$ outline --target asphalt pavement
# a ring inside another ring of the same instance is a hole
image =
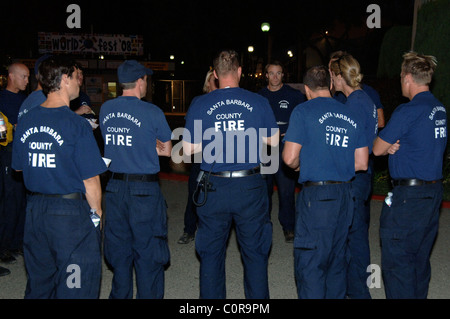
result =
[[[187,182],[182,180],[169,180],[161,179],[162,190],[168,204],[169,246],[171,253],[171,262],[165,273],[165,299],[199,299],[199,261],[196,255],[194,242],[184,245],[176,243],[183,232],[183,225],[184,211],[187,200]],[[272,220],[273,224],[273,242],[269,262],[269,270],[270,298],[275,299],[296,299],[297,295],[294,277],[293,244],[285,242],[282,230],[277,218],[278,208],[277,192],[273,198]],[[439,233],[431,256],[432,274],[429,290],[428,299],[450,299],[450,209],[444,208],[441,212]],[[234,230],[232,230],[228,246],[226,265],[227,299],[244,299],[243,278],[243,268],[239,253],[238,246]],[[0,265],[11,269],[11,274],[0,278],[0,299],[23,299],[26,282],[26,276],[23,257],[18,257],[16,263],[8,265],[0,263]],[[371,249],[371,262],[375,265],[381,265],[380,243],[379,236],[379,220],[382,204],[381,200],[371,200],[371,217],[369,234]],[[107,299],[111,288],[112,273],[104,263],[102,277],[102,282],[100,298]],[[384,288],[381,278],[373,277],[372,283],[374,287],[370,290],[373,299],[385,299]]]

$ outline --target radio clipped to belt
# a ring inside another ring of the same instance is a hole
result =
[[[211,175],[211,169],[209,172],[201,171],[200,172],[196,180],[197,184],[196,190],[194,192],[192,196],[192,199],[195,206],[200,207],[204,205],[206,203],[208,191],[213,191],[216,189],[213,189],[212,185],[209,181],[210,173]],[[201,189],[204,193],[204,197],[202,201],[201,202],[197,202],[197,197]]]

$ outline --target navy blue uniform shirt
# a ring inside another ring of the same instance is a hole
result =
[[[257,94],[238,87],[218,89],[194,99],[189,108],[186,118],[185,134],[183,134],[183,140],[193,144],[202,143],[203,151],[203,158],[201,169],[207,171],[212,170],[213,172],[242,170],[254,168],[261,163],[262,137],[269,137],[274,135],[278,130],[274,115],[267,99]]]
[[[5,90],[0,91],[0,111],[8,118],[9,122],[13,125],[17,124],[19,110],[23,102],[26,98],[26,95],[22,93],[14,93],[10,91],[5,89]]]
[[[290,124],[284,140],[302,145],[300,153],[300,164],[299,183],[310,181],[349,181],[355,174],[355,149],[367,146],[367,139],[364,135],[364,129],[358,114],[339,102],[331,98],[318,97],[301,104],[295,108],[291,115]]]
[[[361,90],[354,90],[347,98],[345,105],[350,108],[355,112],[359,113],[359,115],[362,121],[361,125],[363,125],[365,134],[369,148],[369,155],[372,151],[373,143],[377,136],[378,130],[378,118],[377,107],[365,91]]]
[[[288,85],[284,84],[279,90],[275,91],[271,91],[266,87],[257,92],[268,99],[273,111],[278,125],[280,129],[280,134],[286,133],[288,127],[290,116],[293,110],[297,105],[306,101],[306,98],[304,94]]]
[[[159,158],[156,149],[156,140],[163,142],[171,140],[172,133],[162,110],[155,105],[141,100],[136,97],[121,96],[106,102],[101,106],[99,117],[100,126],[105,145],[104,156],[112,160],[108,170],[116,173],[139,174],[156,174],[160,171]]]
[[[22,170],[25,184],[29,191],[47,194],[68,194],[76,192],[86,193],[83,180],[96,176],[106,171],[106,166],[102,159],[90,125],[81,117],[71,111],[68,106],[64,106],[56,108],[47,108],[38,105],[22,116],[16,130],[15,138],[13,142],[12,167],[16,170]]]
[[[437,180],[442,178],[443,157],[447,142],[447,117],[446,110],[442,103],[435,98],[431,92],[427,91],[418,94],[409,102],[401,105],[396,108],[385,128],[379,133],[379,137],[387,143],[393,144],[400,139],[400,149],[394,154],[389,156],[389,170],[390,174],[393,179],[403,179],[414,178],[431,181],[432,180]]]

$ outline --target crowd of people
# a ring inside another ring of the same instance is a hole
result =
[[[213,67],[206,75],[203,95],[194,98],[188,110],[182,139],[184,156],[194,159],[190,176],[184,228],[179,244],[194,242],[200,261],[200,299],[226,299],[225,264],[228,237],[234,224],[244,269],[244,290],[246,298],[269,299],[268,261],[272,242],[272,198],[275,184],[279,198],[278,219],[283,229],[286,243],[293,245],[295,277],[298,297],[304,299],[371,299],[367,268],[370,264],[369,228],[374,156],[389,156],[389,170],[393,184],[392,196],[383,205],[380,223],[383,279],[387,298],[427,298],[431,270],[429,259],[439,224],[439,210],[443,195],[442,176],[443,159],[447,141],[446,109],[428,89],[437,64],[434,57],[410,52],[405,54],[401,68],[401,93],[411,101],[398,106],[386,124],[378,93],[362,81],[363,75],[357,59],[345,51],[333,52],[327,66],[313,66],[303,77],[304,92],[283,83],[284,71],[281,62],[271,60],[264,69],[268,85],[258,92],[251,92],[239,86],[242,70],[237,52],[224,49],[213,59]],[[153,71],[134,60],[126,60],[118,67],[117,74],[123,94],[102,104],[96,125],[88,96],[80,92],[83,70],[77,62],[65,56],[46,55],[36,61],[35,72],[39,87],[27,97],[22,93],[28,85],[29,68],[19,62],[8,67],[8,85],[0,94],[0,114],[9,133],[0,141],[1,167],[0,261],[4,264],[13,263],[19,254],[23,254],[27,275],[25,298],[99,298],[101,277],[102,251],[113,272],[110,298],[120,299],[133,298],[134,279],[138,298],[164,298],[164,271],[171,258],[167,238],[167,204],[158,182],[159,156],[172,157],[172,132],[160,107],[145,101],[149,78]],[[110,171],[110,177],[103,193],[99,176]],[[98,125],[104,143],[99,147],[93,133]],[[0,276],[10,275],[9,269],[0,266]],[[83,276],[69,279],[80,268]],[[296,199],[296,186],[301,188]]]

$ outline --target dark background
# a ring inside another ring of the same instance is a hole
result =
[[[267,35],[261,31],[261,23],[266,21],[271,24],[272,50],[272,58],[287,60],[286,51],[291,48],[297,49],[300,43],[302,48],[312,45],[313,38],[329,30],[329,36],[333,37],[337,22],[346,29],[360,28],[365,40],[355,41],[347,34],[340,32],[330,50],[346,48],[359,59],[366,74],[375,74],[379,50],[384,33],[393,25],[412,25],[414,0],[365,0],[261,1],[230,0],[226,1],[127,1],[18,1],[2,2],[0,12],[1,29],[0,61],[3,66],[8,63],[8,59],[21,58],[35,58],[39,56],[37,48],[37,32],[95,33],[100,34],[138,34],[144,36],[144,56],[140,58],[150,61],[169,61],[169,55],[174,53],[177,73],[186,78],[203,78],[206,69],[212,64],[212,60],[217,51],[224,48],[231,48],[245,55],[249,45],[255,46],[255,53],[267,59]],[[367,29],[366,20],[370,14],[365,11],[371,2],[381,6],[382,29]],[[81,29],[69,29],[66,24],[66,20],[70,14],[65,11],[70,3],[77,3],[81,8]],[[180,60],[185,62],[182,66]]]

